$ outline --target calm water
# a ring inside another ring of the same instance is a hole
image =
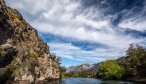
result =
[[[65,78],[60,81],[54,81],[47,83],[44,84],[136,84],[132,82],[121,81],[107,80],[103,80],[91,78]]]

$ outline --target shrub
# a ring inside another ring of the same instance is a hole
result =
[[[0,52],[0,57],[5,57],[7,53],[5,53],[7,52],[3,50],[1,51]]]
[[[98,76],[104,79],[120,79],[124,76],[125,72],[125,71],[124,67],[120,65],[115,61],[111,60],[107,60],[107,61],[102,62],[99,67]]]

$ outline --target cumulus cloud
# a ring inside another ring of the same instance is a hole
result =
[[[121,33],[117,31],[120,28],[127,28],[142,31],[146,30],[146,22],[140,15],[136,17],[125,18],[116,26],[112,24],[113,19],[118,18],[118,14],[110,15],[104,15],[105,12],[110,10],[108,9],[110,8],[102,9],[99,6],[87,8],[82,7],[82,3],[78,0],[36,0],[38,1],[30,0],[6,0],[10,6],[11,6],[19,10],[29,23],[40,32],[43,33],[48,33],[61,36],[62,37],[74,38],[75,39],[90,42],[98,43],[107,46],[108,48],[97,48],[93,50],[89,51],[83,50],[80,48],[75,46],[70,43],[48,43],[51,48],[51,51],[64,58],[68,59],[84,61],[91,61],[98,62],[106,59],[117,58],[124,55],[125,49],[127,49],[128,45],[132,43],[138,43],[143,44],[144,40],[146,40],[146,38],[137,38],[130,35],[121,34]],[[130,16],[133,12],[128,12],[124,10],[125,11],[121,11],[128,14],[124,15]],[[108,3],[104,1],[104,2],[100,3],[103,4]],[[144,13],[144,9],[142,13],[140,14]]]

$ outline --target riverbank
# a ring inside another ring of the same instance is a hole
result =
[[[127,81],[129,81],[141,83],[146,84],[146,78],[128,78]]]
[[[137,84],[137,83],[140,84],[138,83],[142,84],[146,84],[146,78],[136,78],[132,77],[134,78],[129,78],[125,79],[127,78],[123,79],[113,79],[113,81],[126,81],[133,82]],[[96,78],[96,79],[105,80],[106,81],[107,80],[111,80],[109,79]]]
[[[34,84],[98,84],[102,83],[111,84],[146,84],[146,79],[136,79],[132,78],[134,79],[120,80],[107,80],[96,78],[64,78],[60,79],[51,79],[43,80],[35,81]],[[25,80],[23,81],[17,81],[13,82],[13,83],[14,84],[31,84],[30,81]],[[8,83],[6,84],[8,84],[12,83],[12,82]]]
[[[63,79],[66,78],[64,79],[69,78],[93,78],[102,80],[107,81],[108,80],[112,80],[110,79],[104,79],[97,77],[95,76],[97,75],[91,76],[93,77],[89,76],[85,76],[87,75],[85,74],[84,73],[85,77],[76,73],[71,73],[69,74],[68,72],[68,75],[63,75],[66,77],[63,77]],[[140,83],[145,84],[146,84],[146,78],[140,78],[132,77],[134,78],[130,78],[118,79],[111,79],[114,81],[128,81],[138,83],[142,84]]]
[[[7,81],[6,84],[48,84],[49,83],[50,84],[51,81],[51,84],[59,84],[60,79],[58,78],[48,78],[50,79],[42,80],[36,80],[33,82],[32,82],[29,80],[23,80],[11,81]]]

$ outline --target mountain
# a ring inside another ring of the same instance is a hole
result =
[[[15,81],[26,80],[30,82],[33,82],[38,80],[53,79],[58,79],[60,74],[59,67],[59,62],[57,58],[53,55],[51,54],[47,45],[47,43],[43,42],[43,40],[38,37],[37,32],[30,24],[25,21],[20,13],[15,9],[11,8],[7,6],[6,5],[4,0],[0,0],[0,83],[3,83],[9,81]]]
[[[69,66],[71,67],[67,68],[66,73],[77,72],[97,72],[98,70],[99,63],[97,64],[84,64],[73,66]]]

